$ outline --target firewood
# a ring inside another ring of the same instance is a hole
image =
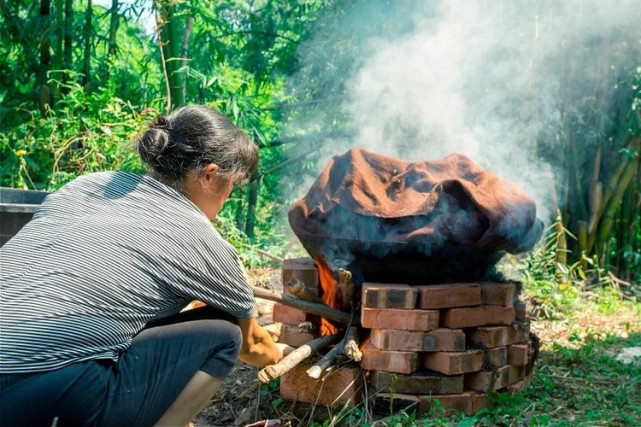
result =
[[[339,280],[341,288],[342,298],[342,306],[343,310],[347,311],[351,311],[353,306],[353,302],[355,291],[355,286],[352,280],[352,273],[349,271],[341,268],[339,271]]]
[[[289,295],[285,295],[279,292],[251,286],[251,288],[255,297],[269,300],[281,303],[306,312],[312,314],[320,316],[334,322],[344,324],[348,324],[351,318],[351,314],[334,309],[323,304],[314,303],[296,298]]]
[[[304,283],[297,279],[293,278],[286,285],[286,286],[290,293],[300,299],[314,303],[325,304],[320,297],[312,291],[306,287]]]
[[[362,359],[362,353],[359,348],[359,344],[358,327],[352,326],[347,330],[344,341],[344,345],[343,352],[348,358],[358,362]]]
[[[316,363],[310,368],[306,372],[308,376],[314,379],[319,379],[323,371],[327,369],[336,364],[337,359],[340,354],[342,354],[345,342],[344,338],[337,344],[326,354]]]
[[[289,371],[298,365],[314,352],[319,351],[339,341],[339,335],[330,335],[315,339],[293,351],[276,364],[268,366],[258,372],[258,378],[261,383],[267,383]]]

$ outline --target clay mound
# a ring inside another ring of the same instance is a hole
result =
[[[426,273],[434,281],[480,280],[505,252],[516,253],[530,250],[542,234],[543,224],[537,219],[535,202],[515,185],[482,168],[463,155],[453,154],[436,161],[407,162],[358,149],[352,149],[343,154],[335,156],[324,169],[305,197],[294,204],[289,213],[290,225],[312,257],[324,256],[330,264],[362,271],[365,279],[375,274],[378,281],[389,274],[389,281],[398,281],[398,269],[409,269],[411,278],[420,273],[424,284]]]

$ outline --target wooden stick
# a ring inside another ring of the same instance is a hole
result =
[[[251,245],[240,242],[239,244],[244,247],[246,248],[254,251],[260,255],[282,263],[285,259],[255,247]]]
[[[311,302],[321,304],[325,304],[322,300],[317,294],[312,291],[308,289],[304,283],[297,279],[293,278],[288,282],[286,286],[289,292],[293,295],[303,300]]]
[[[343,310],[351,311],[353,304],[353,300],[355,291],[355,287],[352,280],[352,273],[345,269],[339,268],[339,280],[341,288],[343,307],[342,305]]]
[[[350,314],[334,309],[325,305],[302,300],[279,292],[251,286],[253,292],[255,297],[261,298],[281,303],[306,312],[312,314],[318,315],[334,322],[345,324],[349,324],[351,318]]]
[[[310,368],[306,371],[309,377],[315,379],[319,379],[323,371],[331,366],[335,365],[336,361],[338,357],[343,351],[345,340],[343,339],[337,344],[315,364]]]
[[[352,326],[347,330],[344,341],[344,346],[343,351],[347,357],[355,361],[359,362],[362,358],[362,353],[359,348],[359,344],[358,327]]]
[[[295,367],[308,357],[314,352],[321,350],[335,343],[339,340],[339,335],[330,335],[315,339],[293,351],[276,364],[268,366],[258,372],[258,378],[261,383],[267,383],[289,371]]]

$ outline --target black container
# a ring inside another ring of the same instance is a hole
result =
[[[0,187],[0,246],[2,246],[18,232],[25,224],[29,222],[41,203],[49,193],[45,192],[29,190],[23,190],[10,188]]]

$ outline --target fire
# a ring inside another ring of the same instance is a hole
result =
[[[328,265],[323,257],[319,257],[315,259],[315,261],[318,268],[321,287],[323,292],[322,297],[323,302],[330,307],[340,310],[342,305],[339,281],[337,280],[333,271]],[[321,318],[320,334],[321,336],[330,335],[338,333],[338,329],[330,322],[324,318]]]

